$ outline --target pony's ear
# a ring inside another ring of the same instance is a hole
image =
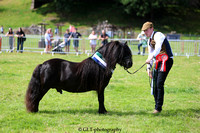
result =
[[[127,45],[127,41],[123,44],[126,45]]]

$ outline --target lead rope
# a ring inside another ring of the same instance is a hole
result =
[[[124,69],[130,74],[135,74],[137,72],[146,65],[146,61],[140,68],[133,72],[132,73],[127,70],[129,69]],[[151,88],[151,81],[152,83],[151,79],[152,80],[149,76],[149,83]],[[152,74],[153,77],[153,69],[150,63]]]
[[[146,61],[140,68],[133,72],[132,73],[127,70],[129,69],[124,69],[130,74],[135,74],[137,72],[146,65]]]
[[[154,74],[155,74],[154,71],[154,66],[150,64],[150,70],[152,73],[152,80],[149,76],[149,81],[150,87],[151,89],[151,86]],[[154,65],[155,65],[155,64],[154,63]]]

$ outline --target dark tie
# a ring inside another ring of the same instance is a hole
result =
[[[150,37],[149,41],[149,45],[151,45],[151,41],[152,39]]]

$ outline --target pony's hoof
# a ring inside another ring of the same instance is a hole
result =
[[[37,110],[27,110],[27,112],[32,113],[37,113],[39,111]]]
[[[108,114],[108,112],[106,111],[99,111],[99,114]]]

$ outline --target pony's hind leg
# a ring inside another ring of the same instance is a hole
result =
[[[39,106],[39,103],[42,99],[45,94],[47,93],[50,88],[44,88],[41,90],[36,102],[37,108],[38,110]]]

